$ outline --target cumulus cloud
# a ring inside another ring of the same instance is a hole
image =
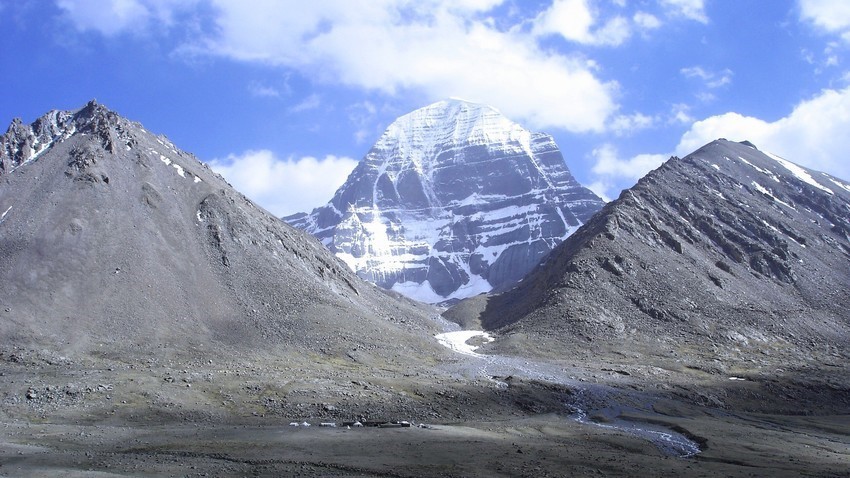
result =
[[[183,42],[175,52],[185,56],[211,56],[294,71],[317,82],[353,87],[392,96],[409,91],[434,100],[451,96],[474,97],[489,104],[498,104],[502,112],[537,129],[560,129],[573,132],[604,132],[606,122],[617,109],[617,82],[600,79],[595,64],[584,57],[543,48],[538,38],[522,26],[530,18],[520,18],[510,25],[496,25],[491,10],[503,0],[422,0],[372,0],[368,2],[276,0],[254,0],[248,3],[225,0],[57,0],[66,17],[80,30],[94,30],[108,36],[168,25],[171,17],[190,14],[204,17],[195,23],[203,29],[182,35]],[[601,34],[613,41],[622,26],[616,21],[601,28]]]
[[[587,0],[555,0],[551,6],[539,15],[535,22],[534,33],[539,35],[546,34],[558,34],[568,40],[583,44],[614,46],[621,44],[631,36],[631,29],[627,20],[618,15],[597,27],[599,13],[593,10]]]
[[[187,57],[213,57],[276,68],[285,73],[293,73],[317,83],[356,88],[387,99],[404,93],[434,100],[452,96],[467,97],[498,106],[503,113],[537,130],[554,129],[578,133],[610,131],[608,127],[620,125],[619,83],[602,77],[597,64],[578,51],[547,48],[545,36],[559,34],[581,45],[620,45],[638,32],[648,32],[663,25],[659,17],[621,0],[608,5],[591,0],[555,0],[543,11],[509,5],[512,14],[499,20],[497,7],[503,7],[504,0],[372,0],[364,3],[335,0],[252,0],[246,3],[229,0],[55,0],[66,18],[80,30],[94,30],[110,37],[125,32],[137,33],[150,29],[168,29],[175,54]],[[660,15],[707,21],[702,0],[662,0]],[[252,95],[264,97],[281,96],[281,90],[257,84],[248,87]],[[190,19],[190,30],[174,20]]]
[[[749,140],[762,150],[770,151],[798,164],[828,173],[846,180],[850,180],[850,162],[847,158],[850,147],[850,136],[846,135],[850,128],[850,87],[840,90],[825,90],[816,96],[797,105],[789,115],[772,122],[731,112],[707,118],[697,122],[684,134],[676,149],[677,154],[684,155],[721,136],[736,141]]]
[[[771,152],[803,166],[830,174],[845,180],[850,180],[850,162],[847,158],[850,147],[850,137],[846,133],[850,128],[850,86],[842,90],[825,90],[816,96],[797,105],[790,114],[773,122],[733,112],[729,112],[694,122],[681,138],[673,154],[640,154],[627,158],[621,158],[617,149],[609,144],[602,145],[591,152],[595,162],[592,171],[594,177],[590,189],[605,199],[615,197],[620,189],[631,186],[639,178],[659,166],[672,155],[685,156],[714,140],[724,138],[735,141],[749,140],[763,151]],[[690,118],[686,107],[675,105],[674,112],[684,120]]]
[[[328,202],[336,191],[344,182],[358,162],[352,158],[329,155],[321,159],[309,157],[281,159],[269,150],[251,150],[238,155],[230,155],[224,159],[216,159],[209,162],[212,169],[220,174],[238,190],[278,217],[300,212],[307,212]]]
[[[534,22],[532,33],[539,36],[554,34],[559,35],[569,41],[584,45],[601,46],[618,46],[624,43],[635,33],[645,33],[658,28],[663,24],[654,14],[638,10],[630,19],[625,16],[617,14],[603,20],[603,13],[597,7],[598,3],[591,0],[555,0],[550,7],[539,14]],[[614,2],[619,8],[626,8],[626,2]]]
[[[434,98],[453,96],[475,97],[485,102],[498,104],[505,114],[525,121],[535,128],[559,128],[576,132],[603,131],[606,120],[617,108],[614,98],[617,85],[597,78],[592,62],[542,49],[533,36],[518,29],[499,30],[484,15],[496,2],[433,0],[413,3],[387,0],[364,2],[319,2],[257,1],[248,8],[242,3],[217,1],[216,33],[186,47],[184,51],[295,69],[319,81],[358,87],[392,95],[412,88]]]
[[[617,196],[621,189],[632,186],[635,182],[647,173],[663,164],[670,156],[662,154],[641,154],[625,159],[621,158],[616,147],[610,144],[605,144],[593,150],[592,155],[596,161],[591,172],[597,177],[589,188],[606,200]]]
[[[827,33],[840,35],[846,41],[850,41],[850,3],[845,1],[823,0],[800,0],[800,13],[802,20],[812,23],[813,25]]]
[[[596,162],[592,169],[595,174],[607,176],[624,178],[636,180],[642,177],[648,172],[660,166],[669,156],[658,154],[642,154],[626,159],[621,159],[616,148],[613,145],[605,144],[593,150],[592,154],[596,160]]]

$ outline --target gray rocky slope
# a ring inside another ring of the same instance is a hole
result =
[[[274,352],[281,355],[314,354],[325,357],[376,358],[381,364],[395,357],[430,353],[438,346],[419,341],[430,336],[427,312],[401,302],[361,280],[314,238],[287,225],[252,203],[191,155],[93,101],[78,111],[52,111],[28,126],[16,119],[0,140],[0,337],[4,346],[41,346],[67,354],[108,350],[117,357],[128,351],[166,350],[170,353]],[[419,344],[416,348],[398,345],[405,342]]]
[[[486,329],[497,329],[504,334],[500,347],[522,346],[557,355],[608,353],[623,356],[663,356],[714,369],[727,362],[754,364],[775,359],[790,367],[816,359],[826,363],[847,356],[850,331],[850,183],[803,167],[756,149],[751,144],[716,140],[684,158],[672,158],[619,196],[558,248],[516,288],[503,294],[462,303],[446,314],[458,321],[480,322]]]
[[[601,208],[604,202],[573,179],[552,136],[528,131],[489,106],[458,100],[443,100],[403,116],[391,124],[326,206],[283,219],[315,235],[363,278],[416,299],[433,303],[462,298],[514,285],[553,248]]]

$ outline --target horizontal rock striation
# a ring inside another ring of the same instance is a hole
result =
[[[328,204],[309,213],[290,216],[284,220],[315,235],[363,278],[416,299],[433,303],[466,297],[514,285],[550,251],[602,207],[602,201],[572,177],[552,136],[528,131],[488,106],[457,100],[441,101],[401,117],[391,124]]]

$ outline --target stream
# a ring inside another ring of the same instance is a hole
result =
[[[500,376],[520,376],[528,379],[567,386],[576,391],[574,399],[565,405],[572,411],[570,417],[579,424],[618,431],[650,441],[663,453],[668,456],[689,457],[700,453],[699,445],[682,434],[660,425],[646,423],[619,418],[624,411],[633,410],[646,414],[649,406],[640,408],[621,406],[615,398],[625,392],[607,386],[582,382],[568,376],[566,371],[553,365],[522,358],[505,356],[480,354],[474,351],[479,347],[466,343],[476,338],[483,343],[492,341],[493,337],[483,331],[462,330],[455,324],[446,321],[443,325],[448,331],[435,336],[439,343],[468,358],[468,363],[457,372],[466,375],[482,376],[494,382],[499,386],[508,386],[494,378]],[[636,392],[631,392],[635,397],[646,403],[651,403],[651,398],[642,396]],[[602,421],[590,417],[602,417]]]

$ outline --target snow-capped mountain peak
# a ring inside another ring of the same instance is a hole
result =
[[[490,106],[454,99],[437,102],[398,118],[385,131],[326,207],[285,218],[289,222],[316,235],[358,274],[382,286],[423,301],[434,303],[463,298],[511,285],[522,278],[550,250],[602,206],[602,200],[576,182],[565,165],[561,154],[550,135],[528,131]]]

